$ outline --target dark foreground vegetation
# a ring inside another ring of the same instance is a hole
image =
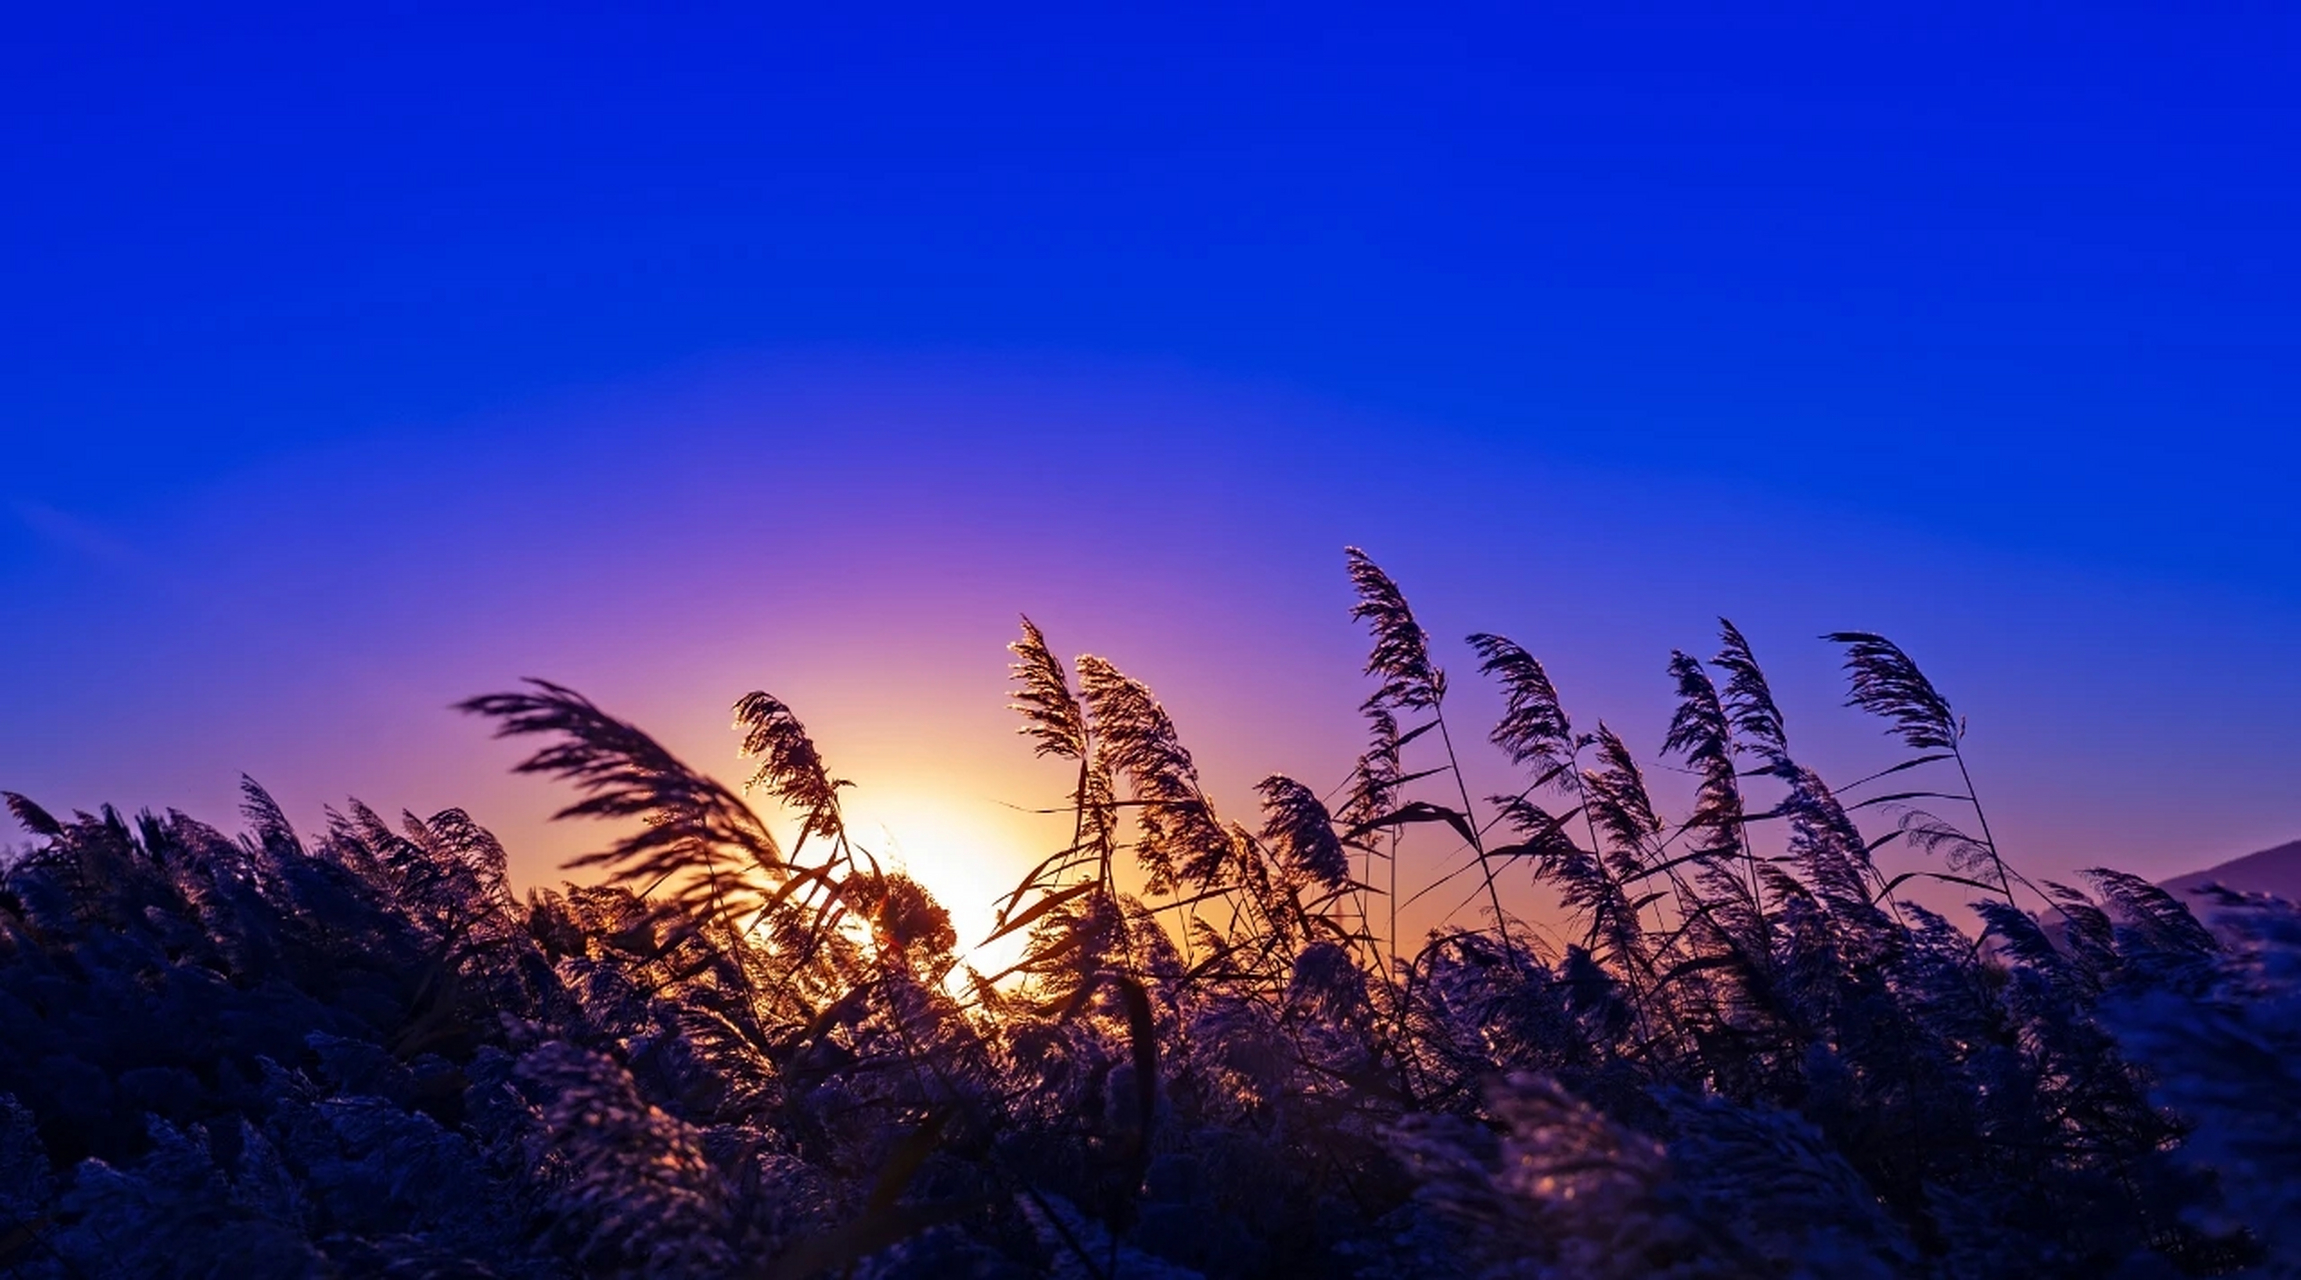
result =
[[[659,1276],[2064,1277],[2301,1273],[2301,922],[2282,904],[2220,896],[2214,931],[2141,879],[2098,870],[2083,889],[2027,882],[1993,843],[1960,755],[1964,723],[1900,649],[1871,634],[1842,634],[1855,704],[1884,718],[1908,762],[1835,792],[1796,760],[1759,666],[1730,625],[1715,659],[1671,658],[1679,700],[1664,751],[1691,812],[1667,822],[1621,738],[1570,723],[1539,662],[1502,637],[1473,638],[1508,707],[1492,734],[1523,790],[1474,803],[1443,716],[1447,684],[1396,586],[1353,552],[1359,616],[1373,631],[1369,750],[1333,793],[1272,776],[1251,828],[1218,816],[1166,714],[1144,687],[1092,656],[1065,668],[1027,622],[1015,665],[1025,731],[1071,782],[1075,836],[1001,903],[1002,931],[1030,941],[1014,972],[969,973],[942,908],[847,839],[835,780],[788,708],[761,693],[735,705],[769,817],[569,690],[544,684],[467,703],[578,793],[568,813],[625,820],[585,886],[513,896],[501,847],[459,810],[392,823],[356,804],[304,838],[253,783],[237,839],[178,814],[56,816],[9,796],[35,843],[9,856],[0,885],[0,1270],[28,1276]],[[1394,904],[1432,887],[1470,900],[1457,923],[1402,943]],[[1947,883],[1974,902],[1974,933],[1917,904],[1907,891]],[[1511,914],[1532,881],[1562,909]]]

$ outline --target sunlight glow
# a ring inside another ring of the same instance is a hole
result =
[[[842,797],[855,840],[890,870],[900,870],[924,886],[950,914],[960,959],[988,976],[1018,961],[1028,937],[1020,932],[981,946],[996,927],[995,906],[1032,865],[1066,840],[1069,830],[1041,815],[1025,813],[988,798],[926,791],[868,792],[859,788]]]

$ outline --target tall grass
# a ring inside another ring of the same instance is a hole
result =
[[[585,882],[513,896],[499,845],[459,810],[391,822],[356,803],[307,838],[250,782],[247,835],[229,838],[178,813],[56,815],[9,795],[35,845],[0,876],[0,1267],[25,1275],[2041,1276],[2297,1273],[2289,1214],[2301,1161],[2285,1119],[2301,1037],[2301,928],[2282,905],[2244,902],[2228,947],[2162,891],[2105,869],[2079,887],[2026,881],[1992,835],[1961,749],[1968,726],[1907,653],[1874,633],[1842,632],[1853,707],[1880,717],[1911,755],[1838,789],[1798,757],[1756,655],[1730,622],[1710,660],[1675,651],[1661,667],[1677,696],[1655,763],[1605,723],[1575,717],[1532,652],[1492,633],[1469,637],[1504,706],[1487,739],[1517,775],[1505,793],[1477,798],[1446,716],[1448,684],[1400,584],[1355,548],[1345,564],[1369,638],[1368,747],[1345,780],[1261,779],[1255,815],[1225,816],[1154,692],[1099,656],[1063,660],[1027,618],[1012,651],[1021,732],[1066,778],[1071,835],[997,901],[993,937],[1026,940],[1006,972],[972,971],[939,903],[851,838],[836,777],[790,706],[756,691],[733,705],[753,803],[569,689],[542,682],[461,705],[536,750],[518,767],[571,785],[567,816],[615,823]],[[1908,895],[1921,882],[1978,895],[1971,932]],[[1689,810],[1667,813],[1646,780],[1656,762],[1691,776]],[[1425,936],[1401,936],[1401,904],[1459,901]],[[1540,893],[1560,904],[1549,922],[1507,909]],[[1914,806],[1961,805],[1974,831]]]

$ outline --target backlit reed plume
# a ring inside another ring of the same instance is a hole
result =
[[[2077,885],[2025,881],[1990,841],[1909,804],[1970,802],[1962,720],[1902,650],[1872,633],[1844,632],[1856,706],[1883,717],[1913,755],[1839,786],[1791,754],[1780,709],[1741,631],[1723,621],[1714,659],[1673,651],[1659,773],[1611,726],[1577,732],[1540,661],[1492,633],[1470,638],[1505,707],[1491,737],[1523,785],[1474,808],[1444,720],[1446,680],[1398,583],[1352,550],[1353,619],[1370,625],[1368,735],[1315,775],[1263,775],[1255,830],[1222,819],[1165,706],[1106,660],[1059,661],[1028,619],[1014,648],[1015,710],[1072,827],[995,906],[992,941],[1022,939],[1021,961],[982,973],[931,895],[851,842],[836,778],[791,707],[762,692],[735,704],[759,810],[566,687],[541,682],[460,705],[543,745],[517,767],[571,783],[570,815],[624,823],[610,847],[575,861],[601,879],[514,895],[505,850],[462,810],[390,820],[354,800],[308,836],[251,780],[236,838],[177,814],[58,813],[6,796],[32,846],[0,849],[0,1272],[41,1280],[180,1274],[928,1280],[945,1276],[1632,1280],[1648,1276],[2032,1277],[2301,1275],[2301,1145],[2292,1116],[2301,1031],[2301,920],[2287,904],[2216,891],[2206,921],[2140,877],[2094,869]],[[1422,938],[1401,938],[1398,909],[1427,901]],[[1970,898],[1979,936],[1949,917],[1943,894]]]

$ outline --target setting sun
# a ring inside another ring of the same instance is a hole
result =
[[[983,946],[997,926],[995,906],[1035,863],[1070,839],[1066,816],[1026,813],[1008,803],[979,796],[955,795],[924,790],[880,794],[858,787],[845,802],[857,841],[891,870],[900,870],[925,886],[950,913],[961,961],[987,976],[1002,972],[1021,958],[1028,937],[1014,932]]]
[[[2297,4],[1542,5],[251,4],[12,6],[0,69],[0,1257],[4,1280],[2301,1280],[2301,99]]]

